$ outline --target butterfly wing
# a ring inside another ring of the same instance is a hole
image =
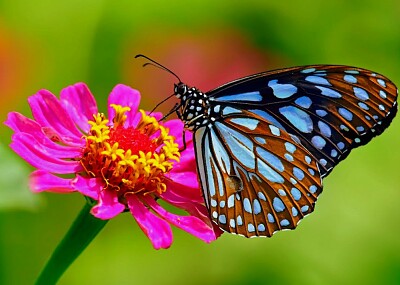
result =
[[[198,171],[206,203],[212,220],[220,226],[223,230],[248,237],[257,236],[270,236],[278,230],[295,228],[302,218],[313,211],[315,202],[322,189],[322,184],[317,162],[307,150],[287,133],[261,117],[246,111],[232,112],[227,106],[223,121],[199,128],[195,133],[195,146]]]
[[[324,65],[289,68],[257,74],[234,81],[224,85],[207,93],[213,109],[218,111],[217,118],[222,118],[221,107],[231,107],[233,111],[239,113],[245,110],[251,113],[250,116],[260,116],[290,134],[317,158],[322,176],[326,176],[334,166],[348,155],[351,149],[367,143],[375,136],[383,132],[389,125],[397,111],[397,88],[388,78],[368,70],[346,66]]]

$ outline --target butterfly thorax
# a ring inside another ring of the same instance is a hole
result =
[[[177,113],[179,117],[185,124],[185,129],[192,130],[194,131],[202,126],[207,125],[210,121],[216,120],[210,117],[208,96],[204,93],[198,89],[194,87],[190,87],[183,83],[178,83],[180,84],[175,85],[174,92],[177,98],[181,100]]]

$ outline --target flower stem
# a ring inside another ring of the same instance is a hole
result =
[[[37,285],[50,285],[55,284],[66,270],[79,255],[89,244],[105,225],[108,220],[102,220],[94,217],[90,212],[92,206],[86,203],[64,238],[55,250],[35,283]]]

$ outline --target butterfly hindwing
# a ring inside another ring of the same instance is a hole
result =
[[[295,228],[302,218],[313,211],[315,202],[322,189],[322,184],[317,163],[311,154],[289,134],[274,125],[260,116],[255,116],[249,112],[229,110],[222,121],[197,129],[195,133],[196,156],[199,175],[206,203],[213,221],[226,231],[246,236],[270,236],[278,230]]]
[[[301,144],[317,158],[322,176],[326,176],[338,162],[344,159],[349,153],[351,149],[367,143],[375,136],[380,134],[390,123],[397,111],[397,90],[395,86],[390,80],[383,76],[368,70],[345,66],[323,65],[316,65],[278,70],[257,74],[231,82],[207,93],[210,98],[210,105],[214,108],[229,107],[250,112],[252,116],[260,116],[269,121],[281,129],[297,137]]]

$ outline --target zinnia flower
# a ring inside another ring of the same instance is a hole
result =
[[[187,148],[182,152],[178,151],[183,145],[182,139],[183,123],[179,120],[170,120],[164,123],[158,122],[162,115],[158,113],[150,116],[138,108],[140,97],[139,92],[125,85],[117,85],[112,91],[108,100],[108,117],[98,111],[95,99],[85,84],[79,83],[61,90],[60,100],[47,90],[42,90],[28,99],[34,120],[28,118],[16,112],[9,113],[5,124],[15,132],[12,137],[11,148],[20,156],[37,169],[30,175],[30,186],[33,192],[47,191],[61,193],[79,192],[89,198],[94,205],[90,212],[99,219],[110,219],[125,211],[130,211],[140,227],[150,240],[156,249],[169,247],[173,241],[170,223],[207,242],[214,241],[220,232],[210,221],[200,193],[195,167],[193,144],[191,139],[186,139]],[[158,203],[159,199],[186,211],[190,215],[182,216],[169,212]]]

